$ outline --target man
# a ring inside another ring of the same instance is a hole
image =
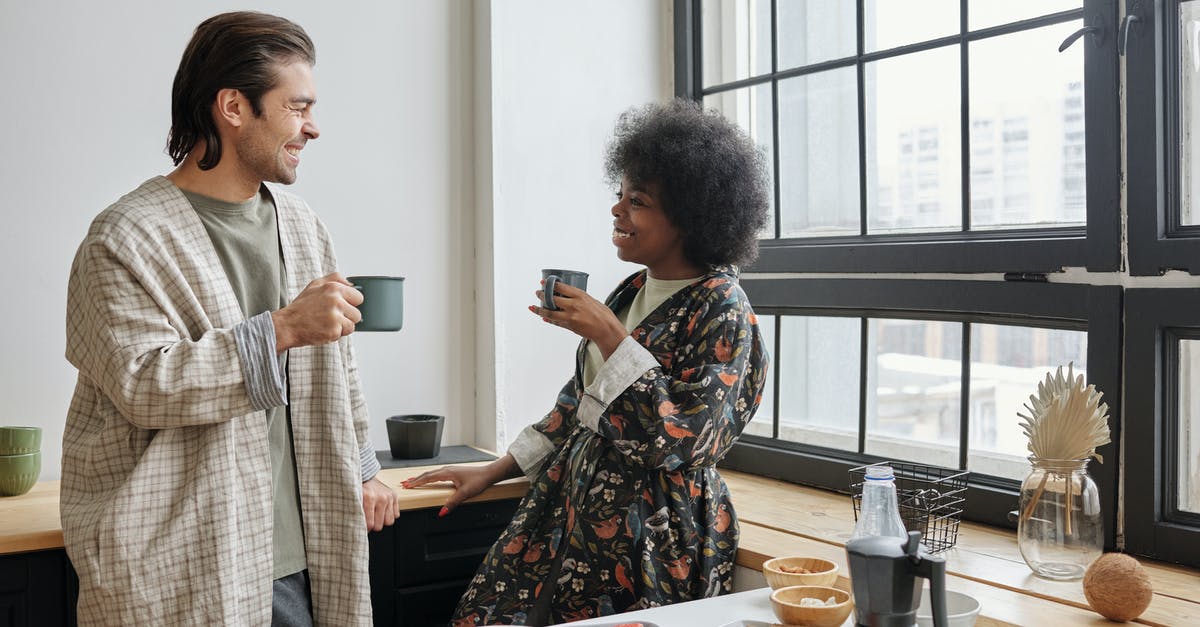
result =
[[[301,150],[320,135],[314,120],[313,45],[303,29],[283,18],[239,11],[215,16],[198,26],[175,76],[168,150],[177,168],[167,176],[152,178],[98,215],[78,250],[68,283],[67,358],[80,372],[64,431],[61,512],[66,548],[80,578],[78,613],[81,624],[142,625],[363,625],[371,623],[366,528],[379,530],[399,515],[395,492],[373,477],[380,470],[368,438],[368,416],[348,336],[359,319],[360,294],[338,273],[328,232],[303,201],[273,185],[294,183]]]

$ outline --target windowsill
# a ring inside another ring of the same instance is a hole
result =
[[[939,554],[947,559],[947,588],[975,596],[982,604],[980,625],[1027,625],[1044,624],[1069,625],[1110,624],[1089,608],[1080,582],[1053,582],[1035,577],[1020,557],[1013,531],[964,522],[960,527],[955,547]],[[839,587],[848,587],[844,542],[853,530],[854,520],[849,496],[806,487],[736,471],[721,470],[732,494],[741,532],[737,564],[761,571],[764,560],[783,555],[807,555],[831,559],[841,565]],[[1153,625],[1200,624],[1200,603],[1189,600],[1200,587],[1200,571],[1139,559],[1150,575],[1155,592],[1152,603],[1136,622]]]

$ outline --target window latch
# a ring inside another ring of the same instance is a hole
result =
[[[1125,56],[1128,44],[1129,33],[1132,28],[1136,27],[1135,23],[1141,20],[1136,14],[1129,13],[1123,17],[1119,28],[1118,49],[1119,56]]]
[[[1103,28],[1094,25],[1081,28],[1070,35],[1060,44],[1058,51],[1063,52],[1076,41],[1085,35],[1092,35],[1095,39],[1095,44],[1100,45],[1103,41]]]
[[[1047,275],[1044,273],[1026,272],[1008,272],[1003,275],[1004,280],[1010,282],[1034,282],[1043,283],[1048,282]]]

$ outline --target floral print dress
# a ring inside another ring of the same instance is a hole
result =
[[[730,591],[738,528],[727,488],[715,467],[750,420],[761,399],[768,362],[756,319],[732,267],[719,267],[667,299],[630,333],[657,363],[608,403],[592,427],[579,419],[586,340],[579,347],[575,376],[561,389],[555,408],[533,427],[554,447],[531,479],[531,487],[510,524],[487,555],[456,610],[453,625],[563,622],[718,595]],[[625,309],[645,283],[644,270],[626,279],[606,302],[616,313]]]

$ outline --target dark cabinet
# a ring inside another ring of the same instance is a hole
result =
[[[512,518],[520,500],[514,499],[466,504],[444,518],[437,518],[438,508],[402,512],[393,526],[369,534],[371,598],[376,625],[411,627],[444,626],[486,553]],[[0,627],[75,627],[78,579],[63,549],[0,555]]]
[[[72,626],[76,625],[75,604],[78,594],[78,581],[64,550],[59,549],[16,554],[0,555],[0,627],[49,627]]]
[[[369,535],[371,556],[370,573],[375,626],[427,627],[447,625],[453,610],[486,553],[513,517],[520,499],[464,504],[444,518],[437,518],[438,507],[403,512],[394,525]]]

